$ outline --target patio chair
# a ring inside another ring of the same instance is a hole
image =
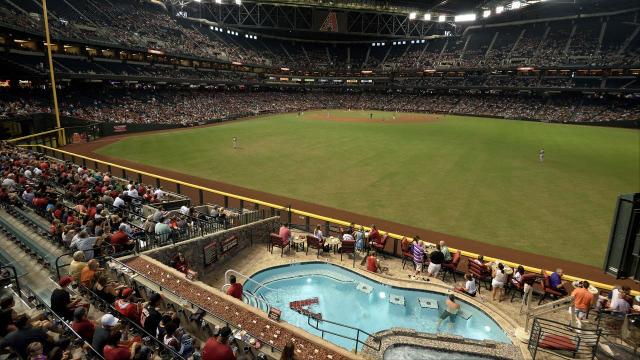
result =
[[[407,262],[409,262],[413,265],[413,254],[410,249],[411,247],[411,242],[410,242],[406,240],[408,239],[404,238],[401,243],[402,258],[402,262],[403,268],[404,269]]]
[[[344,239],[341,243],[340,254],[341,252],[341,260],[342,262],[343,254],[353,254],[353,267],[355,267],[356,254],[355,249],[355,241],[344,241]]]
[[[539,276],[536,274],[528,273],[530,274],[524,274],[519,281],[514,278],[511,278],[510,285],[511,283],[510,290],[512,293],[511,300],[509,301],[513,302],[516,294],[519,294],[521,299],[524,295],[525,284],[532,286],[535,282]]]
[[[456,279],[456,278],[455,274],[457,270],[457,268],[461,259],[461,251],[459,250],[453,255],[451,263],[443,263],[441,268],[442,272],[442,280],[444,281],[446,277],[447,274],[452,274],[455,283]]]
[[[386,243],[389,237],[386,233],[380,239],[375,241],[371,243],[371,247],[377,252],[375,253],[381,254],[385,259],[387,258],[385,254],[384,253],[384,249],[386,245]]]
[[[485,283],[486,290],[491,290],[491,286],[492,276],[491,271],[485,264],[481,264],[474,260],[468,260],[468,272],[472,274],[472,276],[476,279],[481,283]]]
[[[307,248],[306,253],[307,255],[309,251],[309,247],[317,250],[317,257],[318,259],[321,250],[323,249],[324,245],[324,241],[323,241],[312,235],[306,235]]]
[[[278,234],[271,233],[270,235],[271,253],[273,253],[273,247],[277,247],[281,248],[281,257],[283,256],[285,247],[288,247],[288,254],[290,250],[290,240],[288,239],[285,240],[281,238]]]

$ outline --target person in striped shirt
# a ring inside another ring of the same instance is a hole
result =
[[[413,259],[415,267],[415,274],[410,278],[416,279],[422,270],[425,252],[424,253],[423,243],[419,236],[416,235],[413,239],[412,249],[411,250],[413,255]]]

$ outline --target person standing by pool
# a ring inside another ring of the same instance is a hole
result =
[[[429,277],[436,277],[441,269],[441,265],[444,261],[444,254],[442,253],[440,245],[436,245],[436,249],[429,254],[429,258],[430,262],[427,271]]]
[[[424,259],[425,251],[424,253],[423,243],[420,239],[420,237],[416,235],[413,240],[412,249],[413,259],[415,267],[415,274],[411,278],[415,280],[422,270]]]
[[[363,251],[365,246],[365,233],[364,228],[365,227],[361,226],[360,227],[354,234],[356,243],[356,249],[359,251]]]
[[[445,303],[446,304],[446,308],[441,314],[436,326],[436,329],[438,329],[443,321],[449,317],[449,325],[450,327],[454,325],[457,315],[460,310],[460,305],[455,302],[455,296],[450,293]]]

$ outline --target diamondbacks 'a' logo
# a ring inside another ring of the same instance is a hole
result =
[[[338,32],[338,26],[336,13],[332,11],[329,11],[320,29],[320,31],[325,32]]]

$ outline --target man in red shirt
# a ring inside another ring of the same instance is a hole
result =
[[[137,323],[139,322],[139,308],[138,304],[132,302],[133,289],[129,288],[126,288],[122,290],[120,299],[116,300],[114,304],[115,309],[120,313],[133,321]]]
[[[135,349],[140,345],[134,341],[130,347],[120,343],[120,339],[123,334],[119,331],[114,331],[110,336],[107,343],[103,348],[104,360],[130,360],[132,357],[132,353],[135,353]]]
[[[230,277],[230,284],[231,284],[227,290],[227,294],[233,297],[242,301],[243,288],[242,284],[237,283],[236,281],[236,277],[232,274]]]
[[[120,223],[119,230],[111,235],[110,243],[116,248],[116,251],[119,251],[132,248],[133,242],[128,235],[124,230],[126,229],[126,225]]]
[[[94,323],[90,321],[87,317],[87,310],[83,307],[79,307],[74,310],[74,319],[71,325],[72,328],[81,338],[91,344],[94,335],[95,327]]]
[[[235,360],[236,357],[228,344],[228,341],[231,334],[231,329],[225,326],[219,330],[217,339],[212,337],[207,340],[203,349],[201,360]]]
[[[374,273],[378,272],[378,262],[375,251],[370,251],[368,256],[367,259],[367,270]]]

